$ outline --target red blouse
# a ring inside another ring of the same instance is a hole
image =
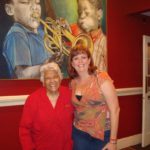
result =
[[[69,89],[65,87],[60,87],[60,95],[57,101],[55,108],[53,108],[51,103],[46,94],[46,90],[45,88],[41,88],[32,94],[28,97],[26,103],[25,103],[22,117],[19,129],[19,133],[20,139],[23,149],[24,150],[72,150],[72,141],[71,137],[72,127],[73,112],[73,108],[71,104],[71,93]]]

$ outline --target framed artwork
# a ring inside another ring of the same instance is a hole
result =
[[[6,86],[15,86],[15,83],[24,83],[26,88],[28,88],[29,83],[34,81],[35,86],[40,85],[38,80],[39,76],[39,72],[37,71],[42,64],[49,61],[56,61],[60,66],[65,78],[69,77],[68,76],[67,71],[67,65],[69,52],[75,41],[76,41],[80,38],[90,37],[90,40],[93,45],[92,55],[94,62],[98,69],[107,70],[107,54],[106,31],[106,0],[63,0],[40,0],[42,1],[28,0],[23,1],[21,0],[14,0],[14,3],[10,3],[6,1],[0,1],[0,67],[0,89],[4,88],[2,84],[6,83]],[[22,81],[25,80],[26,82]]]

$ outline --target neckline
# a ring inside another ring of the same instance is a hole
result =
[[[79,84],[77,83],[79,83],[76,79],[75,90],[74,92],[76,93],[74,94],[76,98],[76,95],[81,96],[82,96],[81,100],[84,96],[84,94],[85,96],[88,91],[88,89],[90,89],[92,87],[94,79],[94,77],[95,76],[91,75],[89,81],[85,83],[87,84],[79,86],[78,87]]]
[[[47,99],[48,104],[49,103],[53,110],[55,110],[56,109],[59,102],[60,96],[60,89],[59,87],[58,94],[55,105],[52,104],[52,101],[48,95],[47,92],[46,87],[45,89],[45,95]]]
[[[77,95],[76,93],[75,97],[76,97],[78,101],[82,101],[81,100],[83,96],[81,95]]]

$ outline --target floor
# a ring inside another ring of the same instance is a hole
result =
[[[128,148],[120,149],[123,150],[150,150],[150,145],[146,147],[142,148],[141,145],[136,145]]]

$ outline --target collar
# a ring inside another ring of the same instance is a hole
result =
[[[95,42],[97,38],[98,39],[101,35],[102,33],[102,29],[100,28],[97,30],[92,31],[91,30],[90,35],[92,39],[94,43]]]
[[[23,25],[17,22],[16,23],[15,21],[14,26],[17,26],[21,28],[27,32],[28,33],[39,34],[37,33],[36,33],[30,30]],[[38,29],[39,29],[39,28],[38,27]]]

